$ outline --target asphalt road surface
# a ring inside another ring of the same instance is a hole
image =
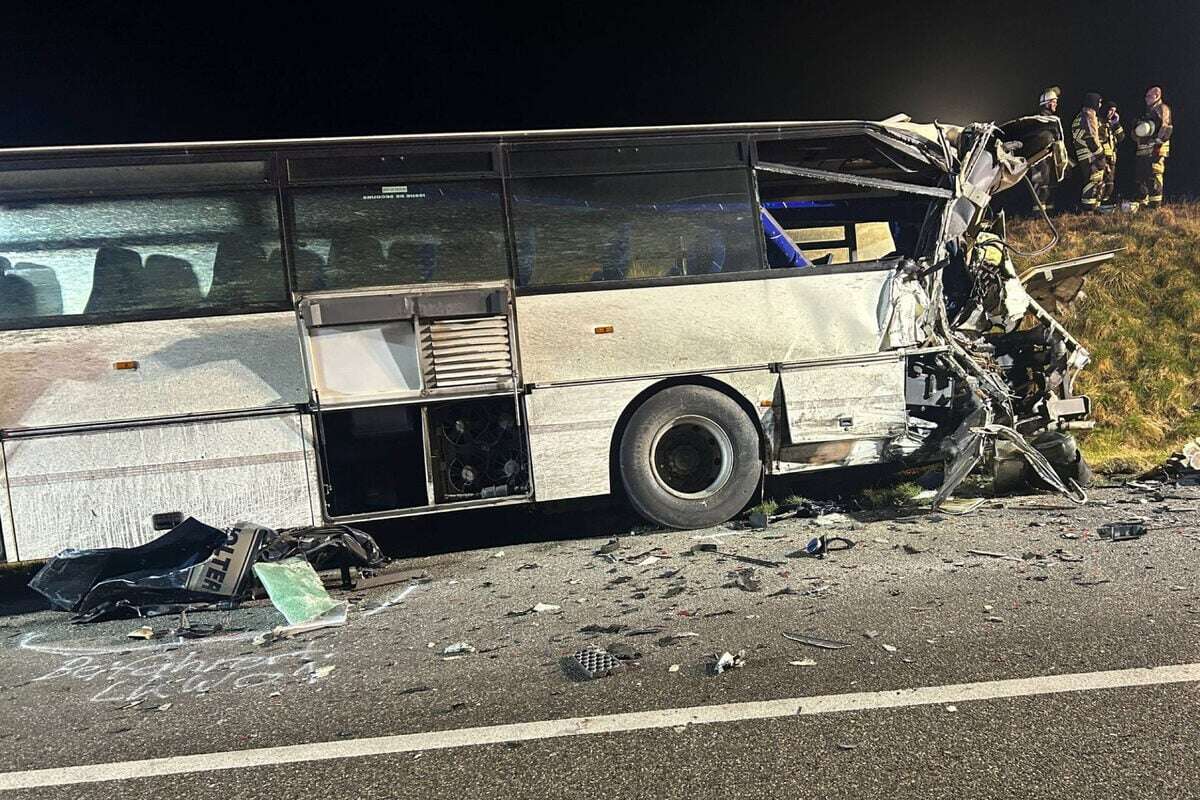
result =
[[[1189,487],[1158,501],[1136,490],[1102,489],[1081,509],[1050,495],[1008,498],[962,518],[916,511],[857,513],[827,526],[790,518],[757,532],[732,525],[706,531],[630,533],[624,517],[585,510],[558,516],[562,539],[409,558],[398,584],[334,595],[350,603],[346,625],[260,646],[253,639],[283,621],[269,603],[192,618],[242,629],[188,642],[127,639],[140,620],[69,626],[65,614],[31,609],[25,596],[13,595],[0,610],[0,796],[122,798],[674,797],[1194,797],[1200,794],[1200,752],[1195,746],[1200,630],[1200,489]],[[628,658],[608,677],[578,681],[563,659],[592,644]],[[1095,535],[1100,522],[1138,518],[1150,529],[1141,540],[1111,543]],[[846,536],[857,546],[818,560],[797,553],[817,533]],[[421,540],[422,526],[412,525],[405,545],[427,552],[451,548],[453,542]],[[745,664],[713,675],[714,657],[745,650]],[[785,633],[848,643],[827,650],[786,638]],[[620,547],[607,555],[596,552],[617,533]],[[716,543],[719,552],[689,553],[698,543]],[[778,563],[752,566],[728,554]],[[153,628],[173,628],[175,619],[155,618]]]

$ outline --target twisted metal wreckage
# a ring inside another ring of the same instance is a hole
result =
[[[915,342],[944,349],[918,368],[926,384],[925,399],[954,409],[955,429],[939,438],[930,435],[940,426],[914,419],[923,432],[893,443],[906,456],[936,446],[946,461],[945,477],[932,505],[939,510],[977,465],[989,466],[998,490],[1011,488],[1026,480],[1057,491],[1076,503],[1086,503],[1090,473],[1070,432],[1091,428],[1089,398],[1074,394],[1074,379],[1089,361],[1089,352],[1056,321],[1044,305],[1057,308],[1078,296],[1086,272],[1113,256],[1115,251],[1040,266],[1018,276],[1010,254],[1041,256],[1057,244],[1057,233],[1035,196],[1034,203],[1053,234],[1049,243],[1031,253],[1021,253],[1005,240],[1005,213],[991,208],[994,196],[1023,182],[1032,167],[1050,158],[1060,179],[1067,162],[1060,121],[1053,117],[1024,117],[1005,124],[977,123],[965,126],[915,125],[902,115],[883,122],[889,144],[943,173],[938,186],[923,186],[838,174],[838,182],[938,196],[947,202],[931,205],[930,217],[940,211],[940,219],[926,219],[918,252],[928,255],[900,263],[890,315],[898,317],[902,294],[916,310],[909,322]],[[817,178],[820,171],[759,162],[759,170]]]

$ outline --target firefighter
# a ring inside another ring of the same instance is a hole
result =
[[[1139,201],[1149,207],[1157,207],[1163,202],[1165,161],[1169,154],[1170,140],[1173,130],[1171,108],[1163,102],[1161,87],[1153,86],[1145,94],[1145,111],[1134,127],[1133,136],[1136,147],[1136,171]]]
[[[1097,93],[1091,92],[1085,94],[1083,106],[1072,122],[1071,131],[1076,161],[1084,183],[1081,191],[1080,202],[1083,210],[1094,212],[1099,209],[1101,188],[1104,180],[1104,163],[1103,147],[1100,137],[1100,122],[1098,114],[1102,103],[1102,97]]]
[[[1117,157],[1117,148],[1124,139],[1125,135],[1116,104],[1109,101],[1104,103],[1100,116],[1099,130],[1104,159],[1104,176],[1100,194],[1101,204],[1108,204],[1114,195]]]
[[[1051,196],[1051,190],[1057,182],[1057,178],[1052,158],[1047,158],[1036,164],[1030,172],[1030,180],[1033,185],[1035,194],[1039,203],[1049,212],[1053,210],[1053,202]],[[1044,90],[1039,99],[1039,115],[1056,117],[1061,90],[1058,86],[1053,86]]]

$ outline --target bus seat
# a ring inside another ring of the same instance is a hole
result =
[[[388,247],[385,273],[389,279],[385,282],[398,284],[431,281],[435,273],[437,261],[437,245],[427,242],[415,242],[396,240]]]
[[[268,295],[272,284],[278,286],[280,277],[278,265],[273,269],[268,266],[264,248],[256,242],[245,237],[233,235],[223,238],[218,244],[214,258],[212,282],[206,300],[209,305],[227,305]],[[280,264],[277,250],[274,265]]]
[[[103,246],[98,249],[94,266],[91,292],[85,308],[85,313],[98,313],[127,310],[138,308],[144,304],[144,285],[142,279],[142,258],[136,251],[114,246]]]
[[[63,302],[61,286],[56,273],[52,268],[29,262],[18,262],[11,270],[29,281],[34,287],[36,296],[37,316],[54,316],[61,315],[63,311]]]
[[[30,281],[18,275],[10,273],[0,274],[0,319],[9,319],[26,318],[36,316],[37,301],[35,287]]]
[[[355,276],[354,284],[372,284],[378,282],[368,277],[382,269],[384,265],[384,255],[382,245],[379,240],[366,234],[349,233],[332,237],[330,244],[328,266],[332,272]]]
[[[143,281],[147,291],[154,295],[154,305],[168,307],[189,307],[199,304],[202,298],[197,277],[190,261],[177,257],[160,254],[154,254],[147,257],[143,269]]]

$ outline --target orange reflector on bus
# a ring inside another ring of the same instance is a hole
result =
[[[135,360],[124,360],[122,361],[117,361],[113,363],[113,368],[116,370],[137,370],[139,366],[139,362]]]
[[[601,334],[610,334],[614,332],[614,326],[610,325],[603,326],[598,326],[594,328],[594,333],[598,335]]]
[[[767,399],[763,399],[765,400],[760,401],[760,406],[764,408],[768,408],[773,407],[773,400]]]

